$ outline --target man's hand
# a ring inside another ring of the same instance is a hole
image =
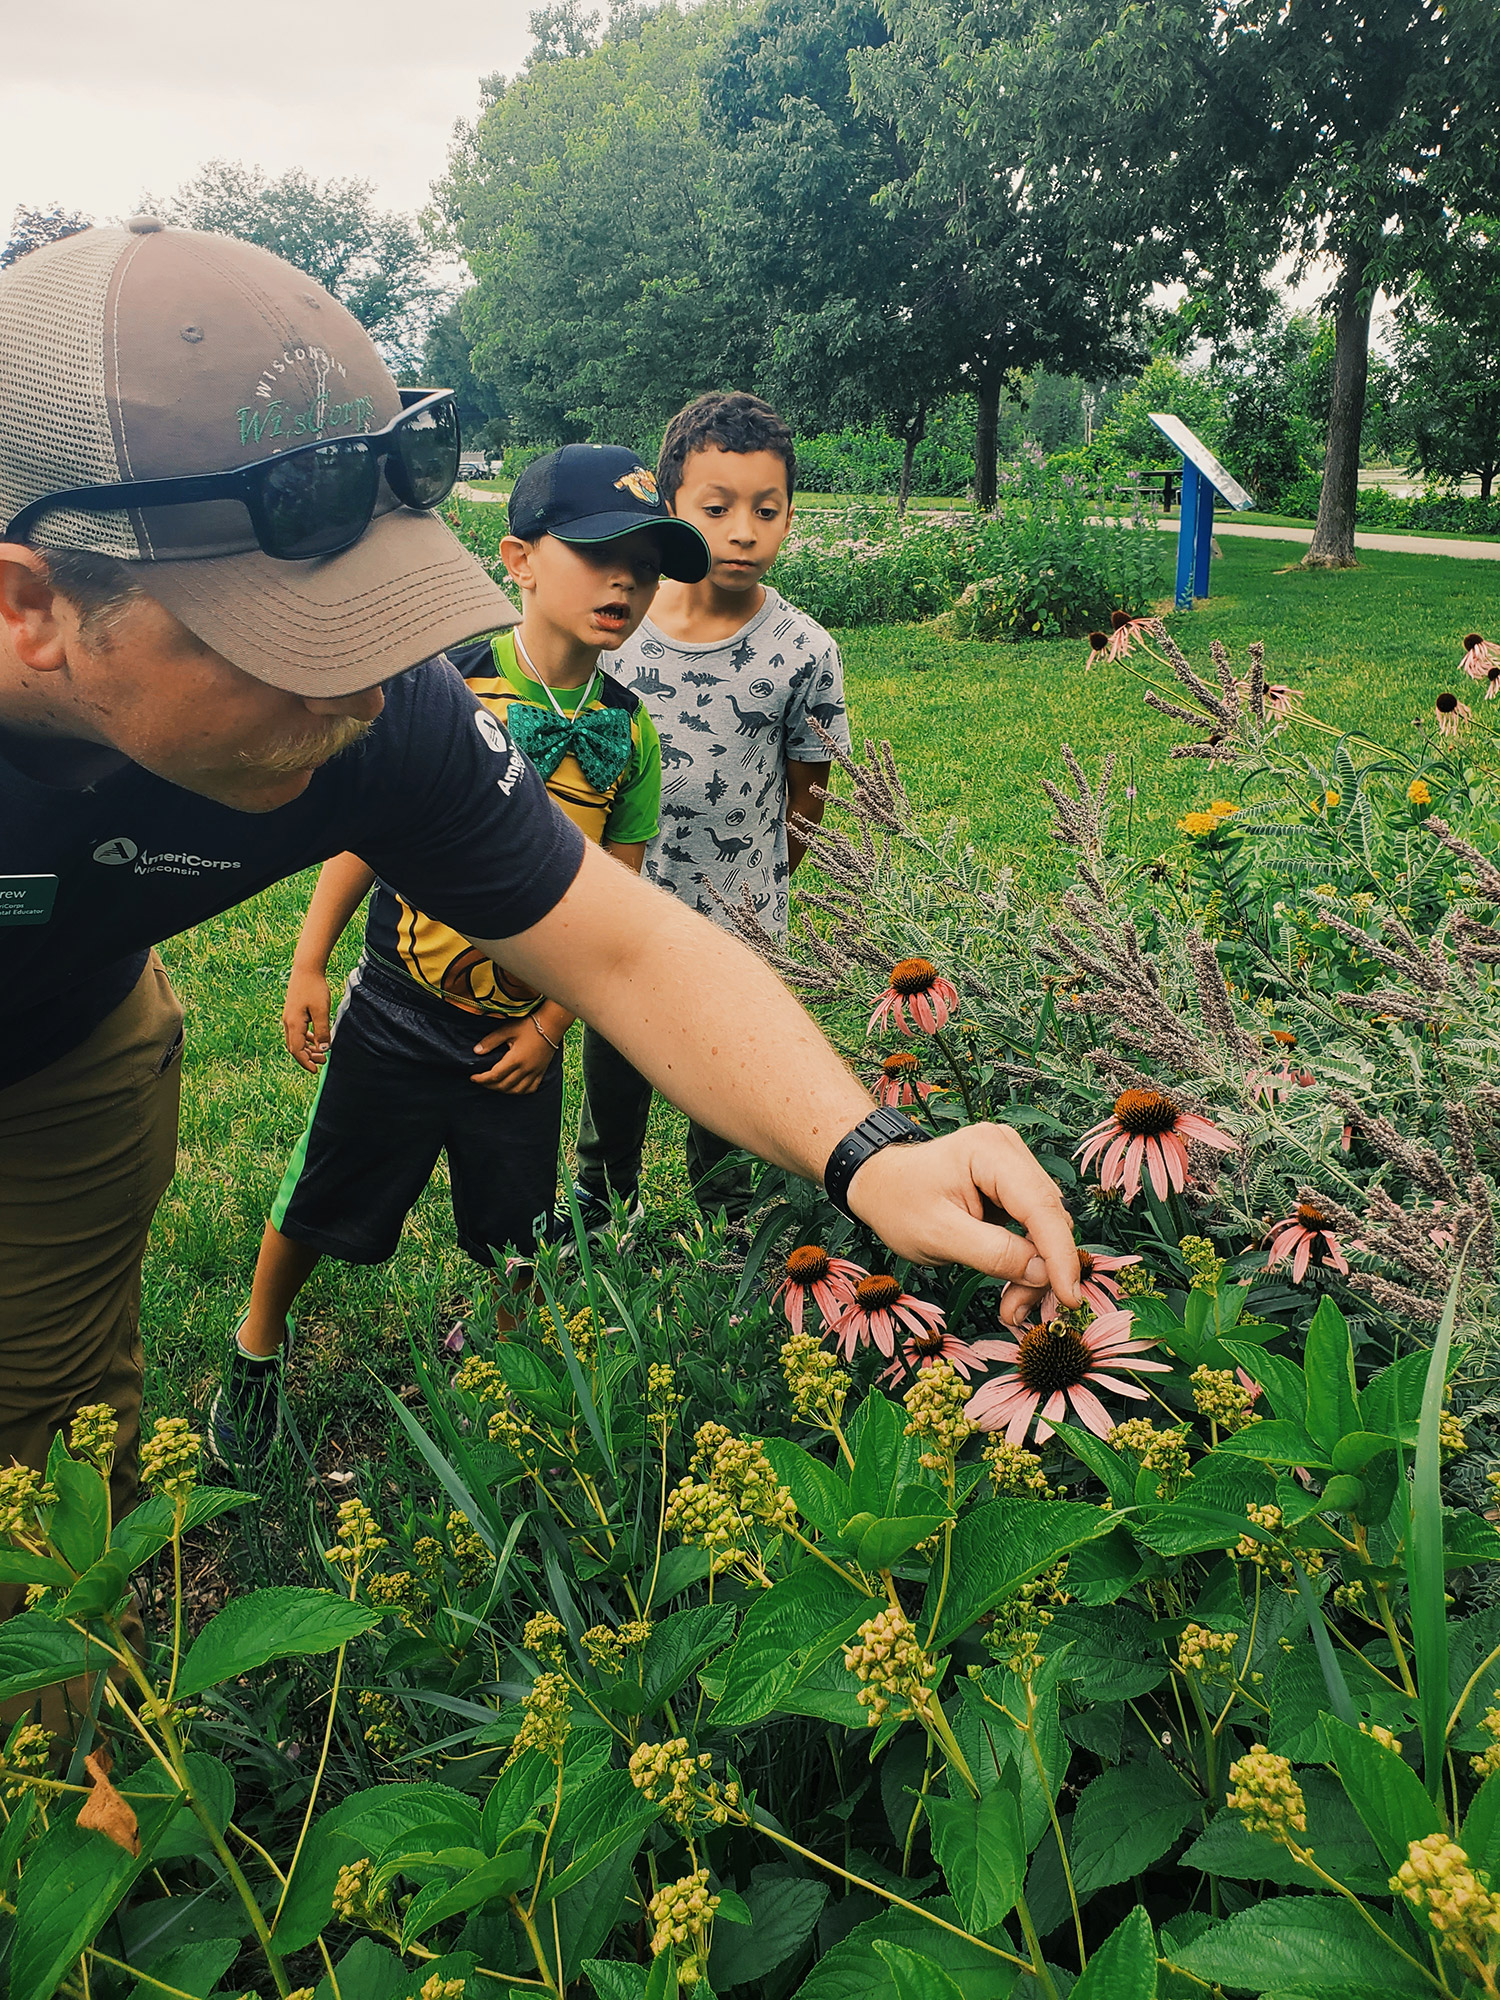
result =
[[[294,960],[283,1008],[282,1021],[286,1046],[295,1061],[314,1075],[327,1059],[330,1036],[330,991],[325,971],[298,965]]]
[[[1002,1125],[977,1124],[925,1143],[888,1145],[858,1168],[849,1186],[849,1205],[896,1254],[922,1265],[956,1262],[1010,1280],[1002,1299],[1001,1314],[1007,1325],[1019,1325],[1049,1287],[1068,1308],[1081,1302],[1079,1261],[1070,1220],[1057,1187],[1013,1129]],[[1018,1236],[999,1222],[985,1219],[986,1210],[1013,1218],[1026,1233]]]
[[[487,1055],[501,1050],[500,1060],[490,1068],[473,1076],[472,1080],[481,1087],[509,1094],[531,1094],[538,1089],[556,1053],[537,1027],[532,1016],[518,1022],[511,1022],[489,1034],[475,1046],[475,1055]]]

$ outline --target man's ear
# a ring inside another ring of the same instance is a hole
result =
[[[516,585],[523,590],[534,587],[535,577],[532,559],[532,543],[515,536],[506,535],[500,545],[500,555],[509,576]]]
[[[67,633],[58,613],[65,601],[59,598],[48,577],[44,558],[25,545],[0,542],[0,636],[18,662],[33,671],[57,671],[67,666]]]

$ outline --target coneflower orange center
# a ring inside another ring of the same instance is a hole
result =
[[[1095,1259],[1089,1251],[1080,1248],[1078,1252],[1081,1278],[1086,1283],[1092,1276],[1095,1265]]]
[[[913,1072],[919,1067],[919,1060],[915,1054],[909,1051],[897,1051],[887,1057],[882,1064],[882,1074],[889,1079],[897,1079]]]
[[[923,958],[915,957],[900,961],[893,968],[890,979],[891,989],[903,996],[928,992],[939,976],[935,967]]]
[[[1271,1037],[1275,1042],[1284,1047],[1291,1048],[1297,1046],[1297,1039],[1294,1033],[1284,1030],[1271,1030]]]
[[[830,1269],[828,1253],[820,1246],[808,1245],[796,1248],[788,1256],[786,1262],[786,1275],[792,1282],[803,1285],[813,1284],[828,1276]]]
[[[941,1328],[926,1328],[911,1337],[910,1346],[915,1353],[925,1358],[939,1355],[943,1352],[945,1336]]]
[[[1173,1131],[1181,1114],[1175,1102],[1163,1093],[1151,1090],[1132,1089],[1122,1093],[1115,1102],[1114,1115],[1120,1126],[1133,1136],[1158,1136]]]
[[[901,1295],[901,1286],[895,1278],[886,1274],[871,1274],[859,1280],[855,1287],[856,1302],[862,1310],[868,1312],[891,1306]]]
[[[1081,1336],[1054,1321],[1027,1330],[1021,1337],[1016,1364],[1017,1375],[1026,1389],[1044,1399],[1082,1383],[1092,1365],[1093,1357]]]
[[[1317,1232],[1327,1228],[1327,1219],[1317,1207],[1310,1203],[1300,1203],[1296,1210],[1296,1216],[1300,1225],[1307,1230]]]

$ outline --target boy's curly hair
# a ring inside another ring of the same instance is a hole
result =
[[[659,492],[670,507],[681,485],[686,461],[691,454],[710,445],[735,453],[773,452],[782,458],[786,468],[788,503],[794,491],[796,463],[791,429],[767,402],[747,392],[705,392],[682,410],[668,424],[660,450],[656,475]]]

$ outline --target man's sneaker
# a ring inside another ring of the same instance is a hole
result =
[[[211,1460],[233,1474],[245,1475],[262,1469],[281,1431],[282,1384],[284,1360],[294,1338],[291,1320],[287,1322],[287,1340],[281,1352],[265,1358],[247,1355],[239,1346],[237,1328],[229,1361],[209,1412],[206,1447]]]
[[[609,1199],[578,1187],[576,1194],[579,1216],[590,1243],[602,1241],[612,1230],[614,1211]],[[554,1207],[548,1238],[564,1256],[576,1251],[576,1237],[571,1210],[567,1201],[561,1201]],[[637,1198],[625,1215],[623,1226],[613,1240],[621,1247],[628,1243],[644,1216],[643,1204]]]

